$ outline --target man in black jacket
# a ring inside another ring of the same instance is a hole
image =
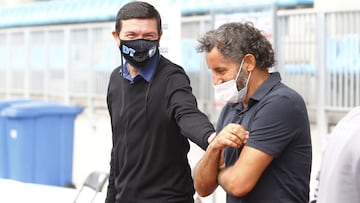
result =
[[[113,147],[111,153],[111,166],[106,203],[128,203],[132,202],[147,203],[162,203],[166,202],[187,203],[193,203],[194,187],[187,155],[189,148],[188,138],[203,149],[206,149],[210,135],[214,135],[214,128],[206,116],[197,107],[197,103],[190,86],[190,82],[182,67],[171,62],[159,53],[159,41],[162,33],[160,16],[157,10],[150,4],[143,2],[136,1],[127,4],[120,9],[117,15],[115,29],[112,33],[123,57],[125,58],[121,65],[112,72],[108,88],[107,102],[111,119]],[[233,125],[227,134],[235,134],[242,131],[240,126]],[[239,139],[239,143],[243,142]]]

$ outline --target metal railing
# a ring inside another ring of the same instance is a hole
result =
[[[0,98],[26,97],[60,101],[71,104],[78,104],[83,106],[91,112],[106,108],[106,95],[108,79],[111,72],[120,62],[118,50],[111,36],[114,22],[93,23],[0,29]],[[275,16],[276,34],[274,41],[277,55],[277,68],[282,74],[284,82],[296,90],[303,96],[310,111],[312,121],[321,123],[325,126],[338,120],[332,113],[349,111],[353,107],[360,105],[360,11],[320,12],[310,9],[303,10],[277,11]],[[206,70],[206,66],[202,55],[197,55],[195,51],[183,60],[183,66],[190,76],[194,92],[198,99],[200,108],[208,114],[211,119],[215,121],[219,111],[213,104],[210,72]],[[208,16],[182,17],[182,35],[183,49],[192,50],[192,45],[201,34],[212,28],[212,17]],[[185,55],[190,51],[184,50]]]

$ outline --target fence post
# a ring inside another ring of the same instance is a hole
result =
[[[89,120],[91,123],[92,130],[96,129],[95,114],[95,106],[94,102],[95,94],[95,90],[94,83],[95,85],[94,78],[95,70],[94,66],[95,62],[94,57],[95,59],[95,49],[96,49],[94,45],[96,41],[96,39],[95,35],[96,29],[91,27],[87,29],[87,31],[88,39],[87,44],[89,52],[89,68],[90,68],[88,76],[87,91],[87,105]]]
[[[44,85],[43,94],[43,99],[45,100],[49,100],[49,96],[50,90],[49,88],[50,84],[50,53],[49,55],[50,49],[49,47],[50,43],[49,34],[49,30],[45,29],[44,31],[44,35],[45,53],[45,63],[44,76],[43,87]]]
[[[12,81],[11,62],[12,56],[11,35],[11,33],[9,32],[5,32],[5,42],[6,42],[5,46],[7,51],[6,56],[8,59],[6,62],[6,66],[5,83],[5,96],[6,98],[10,98],[11,94],[12,94],[11,89],[12,91],[12,85],[11,87]]]
[[[326,51],[326,38],[325,13],[321,11],[317,15],[317,31],[316,29],[317,37],[316,35],[317,41],[317,52],[316,50],[317,56],[317,79],[318,77],[317,84],[317,91],[318,93],[316,113],[317,117],[316,116],[317,122],[317,138],[320,145],[321,153],[324,149],[325,145],[325,139],[328,133],[327,126],[328,128],[328,124],[326,112],[326,105],[325,101],[326,95],[326,89],[325,85],[326,81],[326,68],[325,64],[326,56],[325,49]]]
[[[32,68],[31,65],[30,48],[30,31],[29,29],[25,29],[24,32],[24,41],[25,57],[25,61],[26,65],[24,68],[24,87],[23,85],[24,96],[25,98],[29,98],[30,96],[31,86],[30,88],[31,82],[31,72]]]
[[[65,63],[64,72],[64,88],[63,92],[64,96],[64,101],[66,104],[70,104],[71,99],[70,98],[70,68],[71,64],[70,59],[70,54],[71,50],[70,45],[71,31],[69,27],[66,27],[64,30],[64,57],[65,55],[64,61],[65,59],[64,65]]]

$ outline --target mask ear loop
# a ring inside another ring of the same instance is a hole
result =
[[[120,45],[119,46],[120,52],[121,64],[120,75],[123,76],[123,69],[125,64],[124,63],[123,54],[122,53],[122,49],[121,42],[119,34],[118,36],[120,41]]]
[[[249,74],[248,78],[247,79],[245,87],[247,87],[249,82],[249,80],[251,76],[252,70]]]
[[[121,62],[120,75],[123,76],[123,74],[124,62],[123,57],[121,53]]]
[[[243,58],[238,71],[236,76],[235,81],[237,80],[239,76],[243,65],[244,59],[245,58]]]

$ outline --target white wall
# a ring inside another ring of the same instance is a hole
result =
[[[9,6],[18,4],[23,3],[31,2],[35,0],[0,0],[0,6]]]
[[[314,8],[318,10],[330,11],[339,10],[351,10],[360,9],[360,1],[358,0],[314,0]]]

